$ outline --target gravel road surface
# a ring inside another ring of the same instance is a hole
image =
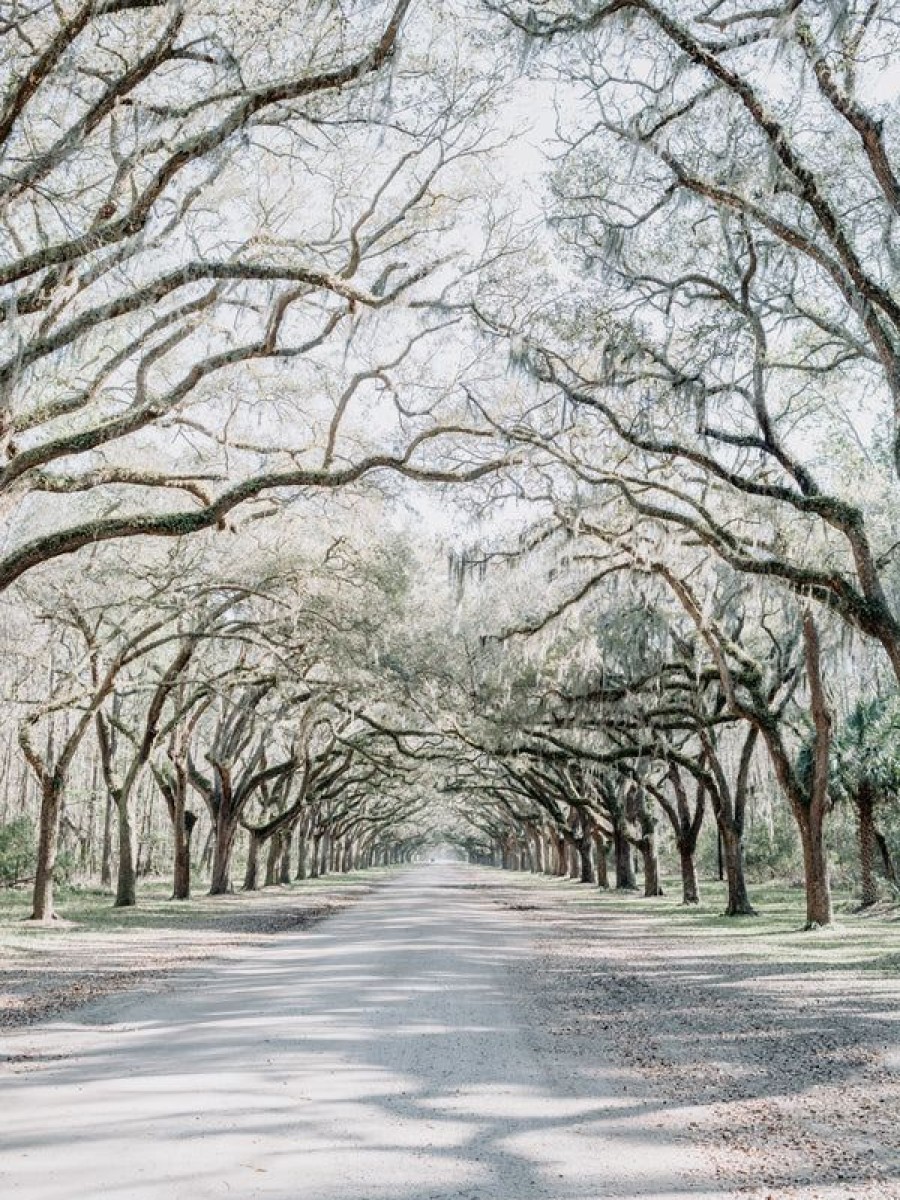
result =
[[[470,884],[475,874],[465,867],[420,867],[308,932],[286,933],[275,943],[248,947],[235,959],[182,972],[171,991],[116,996],[80,1009],[66,1019],[14,1032],[4,1040],[0,1071],[0,1195],[18,1200],[201,1200],[206,1197],[275,1198],[282,1200],[517,1200],[721,1198],[684,1137],[652,1097],[637,1095],[618,1070],[598,1060],[586,1073],[582,1046],[573,1062],[565,1038],[551,1037],[540,1019],[540,984],[528,985],[529,940],[520,915],[500,908]]]

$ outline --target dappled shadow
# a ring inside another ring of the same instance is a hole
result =
[[[838,1013],[867,1033],[856,1041],[861,1053],[898,1033],[894,994],[835,989],[810,998],[796,995],[796,969],[761,971],[758,961],[719,961],[702,942],[667,953],[632,919],[556,907],[543,911],[513,880],[452,866],[414,872],[310,932],[249,949],[235,962],[185,973],[176,994],[120,998],[30,1035],[20,1034],[3,1080],[3,1191],[23,1199],[263,1197],[320,1200],[595,1200],[599,1197],[707,1200],[732,1194],[727,1178],[695,1151],[710,1131],[702,1122],[726,1103],[738,1127],[760,1099],[816,1091],[816,1064],[827,1062],[830,1084],[850,1090],[861,1065],[846,1053]],[[776,1196],[856,1195],[874,1179],[871,1157],[844,1158],[841,1192],[820,1192],[819,1185],[834,1179],[834,1165],[809,1153],[799,1163],[787,1143],[781,1162],[756,1182]],[[548,934],[555,954],[535,954],[526,922]],[[887,1164],[877,1195],[896,1196],[896,1176]],[[760,1109],[775,1140],[783,1134]]]
[[[509,986],[510,970],[529,961],[529,945],[511,917],[447,884],[461,881],[452,867],[434,875],[419,871],[306,935],[292,935],[217,969],[190,971],[175,995],[122,999],[41,1031],[44,1061],[11,1063],[4,1081],[4,1190],[23,1198],[260,1196],[325,1200],[527,1198],[711,1196],[711,1183],[690,1174],[685,1142],[654,1126],[655,1102],[628,1096],[611,1066],[585,1088],[570,1086],[564,1055],[551,1056],[531,1039]]]
[[[357,876],[339,876],[304,882],[300,888],[275,886],[262,892],[198,897],[187,903],[162,899],[161,885],[154,885],[136,908],[112,908],[110,896],[101,892],[81,892],[62,901],[72,919],[50,924],[0,922],[0,1030],[36,1023],[102,997],[138,987],[152,989],[160,977],[185,964],[232,952],[262,937],[308,928],[359,899],[390,878],[382,871],[373,871],[363,880]],[[25,897],[16,900],[24,913]]]
[[[871,969],[873,958],[855,944],[856,932],[814,935],[762,932],[758,924],[712,924],[701,914],[654,913],[654,900],[642,906],[567,883],[496,875],[494,901],[517,912],[532,898],[530,919],[535,922],[553,1033],[633,1069],[642,1086],[676,1110],[711,1151],[723,1178],[760,1196],[900,1197],[900,1131],[894,1115],[900,1098],[900,991],[895,975]]]

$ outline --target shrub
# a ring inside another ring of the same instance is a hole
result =
[[[35,862],[35,830],[33,822],[27,817],[21,816],[4,825],[0,825],[0,886],[13,886],[33,873]]]
[[[792,817],[785,807],[776,807],[770,822],[761,820],[754,821],[745,836],[745,855],[748,877],[755,880],[778,879],[793,883],[798,874],[799,841]]]

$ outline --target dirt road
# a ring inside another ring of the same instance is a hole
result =
[[[413,871],[310,932],[285,934],[274,947],[250,948],[237,960],[184,973],[169,994],[130,994],[84,1008],[66,1020],[17,1032],[4,1040],[5,1061],[0,1076],[0,1194],[26,1200],[114,1197],[131,1200],[275,1197],[294,1200],[566,1200],[571,1197],[711,1197],[688,1143],[673,1134],[654,1103],[630,1095],[616,1071],[598,1062],[589,1077],[570,1071],[564,1039],[548,1039],[534,1019],[535,996],[516,994],[528,940],[517,914],[500,910],[471,885],[475,874],[465,868],[433,867]]]

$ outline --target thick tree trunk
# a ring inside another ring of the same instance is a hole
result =
[[[829,874],[824,837],[824,814],[813,810],[803,816],[799,822],[804,862],[807,910],[806,928],[810,929],[830,925],[833,920],[833,913]]]
[[[529,834],[532,851],[531,857],[533,873],[542,873],[544,869],[543,858],[543,840],[537,831],[533,830]]]
[[[193,812],[185,810],[183,795],[175,807],[174,842],[173,900],[189,900],[191,893],[191,866],[190,857],[192,832],[198,818]]]
[[[217,895],[226,894],[232,891],[231,876],[231,862],[237,830],[237,824],[229,819],[227,812],[223,805],[216,817],[212,868],[209,895]]]
[[[32,896],[32,908],[31,919],[35,921],[50,921],[54,916],[54,877],[59,841],[59,828],[61,808],[61,790],[54,787],[52,781],[43,786],[39,825],[39,833],[35,879]]]
[[[545,833],[543,837],[544,848],[542,857],[543,861],[543,870],[545,875],[556,875],[556,844],[554,839],[549,834]]]
[[[281,853],[282,841],[282,832],[276,832],[269,840],[266,859],[265,882],[266,887],[273,886],[276,882]]]
[[[291,860],[292,838],[292,829],[288,828],[283,831],[281,846],[281,851],[279,859],[278,873],[278,882],[283,885],[288,885],[291,881]]]
[[[592,857],[592,840],[589,834],[579,839],[578,850],[580,861],[580,882],[589,884],[594,882],[594,871]]]
[[[305,831],[301,830],[298,841],[295,879],[304,881],[307,877],[307,839]]]
[[[720,832],[727,887],[728,898],[726,912],[727,916],[756,915],[756,911],[750,902],[746,884],[743,841],[742,837],[733,830],[720,827]]]
[[[117,815],[118,843],[118,863],[115,907],[131,907],[136,905],[136,874],[134,858],[133,835],[131,819],[127,797],[117,793],[115,799]]]
[[[861,875],[861,907],[869,907],[878,901],[878,890],[875,869],[877,849],[874,810],[874,796],[871,786],[864,780],[858,790],[856,800],[857,806]]]
[[[608,857],[607,859],[608,845],[604,837],[600,834],[595,832],[594,838],[596,861],[596,876],[597,886],[604,889],[609,888]]]
[[[247,859],[242,891],[253,891],[258,890],[259,854],[261,843],[259,835],[252,829],[249,833],[249,839]]]
[[[616,890],[636,890],[636,883],[631,844],[621,830],[615,828],[614,835]]]
[[[641,838],[638,848],[642,858],[644,881],[644,897],[657,897],[664,895],[661,883],[659,871],[659,860],[656,852],[655,839],[650,837]]]
[[[694,853],[694,849],[682,845],[679,849],[679,854],[682,885],[682,903],[687,906],[699,904],[700,898]]]
[[[312,839],[312,846],[310,858],[309,878],[317,878],[319,875],[320,853],[320,847],[321,835],[314,835]]]
[[[566,854],[567,876],[574,881],[580,879],[580,866],[577,842],[571,836],[566,843]]]

